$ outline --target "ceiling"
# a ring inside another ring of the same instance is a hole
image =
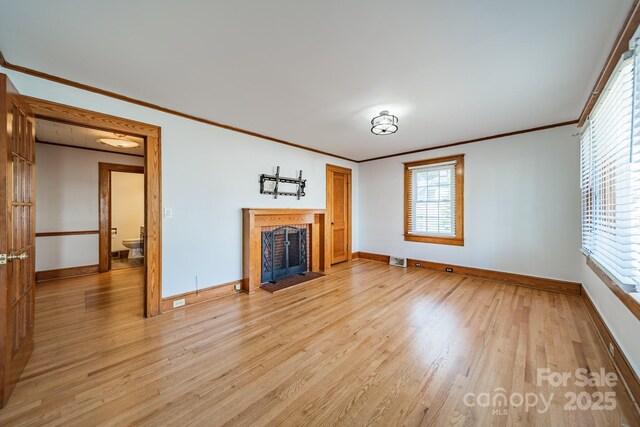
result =
[[[0,0],[0,49],[9,62],[136,98],[161,106],[357,160],[576,119],[581,110],[630,7],[633,0],[488,0],[320,1],[272,0],[159,2],[152,0],[22,1]],[[399,132],[389,136],[372,136],[369,121],[384,108],[399,117]]]
[[[144,139],[132,136],[124,136],[120,135],[121,138],[136,142],[140,144],[138,148],[122,149],[102,144],[96,140],[100,138],[112,138],[116,137],[114,133],[105,131],[51,121],[42,119],[36,119],[36,140],[42,142],[78,147],[124,154],[132,154],[144,156]]]

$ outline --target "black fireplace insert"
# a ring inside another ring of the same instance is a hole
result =
[[[274,282],[281,278],[297,274],[305,273],[308,269],[307,262],[307,229],[288,226],[284,226],[273,230],[262,232],[262,264],[261,283]]]

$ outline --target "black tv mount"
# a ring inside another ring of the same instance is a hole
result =
[[[280,176],[280,166],[277,166],[276,174],[274,175],[260,174],[260,194],[264,194],[273,195],[277,199],[279,195],[288,196],[296,196],[298,200],[305,195],[306,179],[302,179],[302,171],[300,171],[298,178],[289,178]],[[293,184],[297,185],[297,192],[287,192],[279,191],[279,183]],[[273,190],[265,190],[265,182],[275,182]]]

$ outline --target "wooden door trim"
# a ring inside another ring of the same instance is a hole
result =
[[[58,122],[138,136],[145,139],[145,156],[144,160],[145,180],[145,231],[146,235],[145,252],[145,299],[144,312],[146,317],[151,317],[161,313],[161,302],[162,264],[161,253],[162,249],[161,234],[161,131],[160,127],[136,121],[31,97],[22,97],[37,117]]]
[[[326,208],[328,216],[328,220],[326,222],[327,231],[325,233],[327,236],[327,242],[329,250],[328,255],[329,265],[333,265],[333,234],[330,228],[333,209],[332,202],[333,190],[331,182],[331,175],[333,172],[342,173],[347,175],[347,183],[348,189],[347,196],[348,212],[347,217],[348,235],[347,261],[352,261],[352,169],[330,164],[326,164]]]
[[[144,174],[144,167],[140,166],[129,165],[99,162],[99,178],[98,193],[99,207],[98,211],[99,225],[99,266],[98,271],[102,273],[111,270],[110,243],[111,241],[110,229],[111,230],[111,172],[118,172]]]

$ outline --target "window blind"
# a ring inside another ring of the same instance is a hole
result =
[[[638,175],[640,130],[640,92],[636,77],[638,71],[636,55],[626,54],[607,84],[581,133],[580,150],[581,159],[580,176],[582,215],[582,249],[596,262],[621,286],[628,291],[635,291],[640,284],[640,265],[639,242],[640,232],[638,199],[640,195],[639,179]]]
[[[409,234],[455,237],[456,230],[455,217],[456,208],[455,185],[455,168],[457,162],[454,161],[410,168],[411,176],[411,184],[408,201],[411,208],[409,214]]]

